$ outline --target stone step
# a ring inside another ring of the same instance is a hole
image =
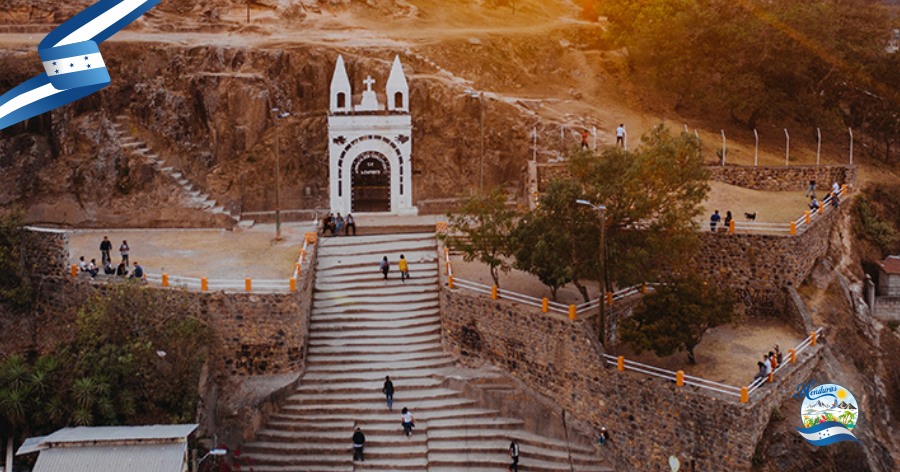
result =
[[[182,178],[182,173],[178,172],[173,172],[175,173],[170,174],[172,178],[177,180]]]
[[[437,297],[433,299],[404,303],[402,312],[396,311],[396,306],[392,310],[390,304],[380,303],[361,303],[355,304],[350,307],[332,303],[331,302],[329,307],[322,307],[314,304],[311,315],[313,319],[335,315],[341,315],[354,316],[375,315],[388,317],[389,316],[398,316],[416,311],[432,309],[436,309],[440,306]]]
[[[439,311],[437,307],[431,308],[421,309],[391,313],[368,312],[362,313],[318,313],[314,310],[310,321],[314,325],[318,323],[351,323],[371,321],[398,322],[411,322],[423,318],[430,318],[439,315]]]
[[[455,443],[461,441],[475,442],[485,446],[478,446],[474,448],[489,447],[506,448],[513,436],[518,440],[522,449],[527,450],[541,449],[545,450],[545,455],[556,457],[568,457],[568,451],[571,450],[573,454],[579,455],[579,460],[592,460],[593,458],[586,455],[594,453],[594,449],[572,444],[567,444],[562,440],[534,434],[521,430],[516,429],[488,427],[476,429],[454,428],[439,428],[429,423],[429,440],[441,445],[438,449],[452,449]]]
[[[171,175],[173,179],[175,179],[177,184],[181,186],[188,186],[190,183],[190,181],[186,179],[182,178],[178,178],[173,175],[175,174]]]
[[[250,219],[242,219],[238,222],[237,226],[241,228],[250,228],[254,226],[255,222],[254,220]]]
[[[438,293],[436,287],[433,292],[429,292],[408,294],[391,294],[374,297],[370,296],[366,297],[340,299],[322,300],[317,300],[313,305],[322,308],[342,307],[346,310],[359,310],[362,306],[369,311],[379,311],[398,312],[398,308],[403,309],[416,309],[415,303],[438,300]],[[400,284],[399,279],[393,283]]]
[[[287,403],[282,407],[282,412],[287,413],[291,412],[298,413],[318,413],[327,414],[333,412],[338,412],[342,414],[355,413],[363,414],[388,411],[384,402],[353,402],[324,405]],[[399,411],[403,407],[409,408],[415,416],[427,419],[433,412],[446,411],[463,408],[472,407],[476,402],[467,398],[457,397],[455,398],[421,399],[412,399],[406,403],[402,403],[395,400],[395,410],[399,410],[396,417],[399,418]]]
[[[294,411],[290,410],[280,411],[271,415],[273,421],[319,421],[323,422],[344,421],[354,421],[360,424],[394,423],[399,426],[400,420],[400,410],[404,405],[395,403],[393,412],[387,410],[381,411],[347,412],[334,410],[323,413],[311,411]],[[497,417],[498,411],[473,407],[459,408],[446,408],[422,412],[416,409],[412,409],[419,429],[423,429],[426,421],[430,422],[436,419],[486,417]],[[418,422],[422,422],[421,426]]]
[[[333,339],[358,342],[359,341],[376,341],[380,342],[387,341],[396,343],[407,336],[420,336],[439,331],[440,327],[436,325],[434,326],[426,326],[402,328],[368,329],[362,332],[356,333],[349,340],[346,332],[340,331],[320,330],[310,331],[310,338],[319,341],[326,342]]]
[[[383,376],[375,380],[363,381],[353,381],[329,383],[303,383],[295,390],[299,393],[328,393],[332,392],[338,394],[353,392],[369,392],[374,391],[380,393],[384,378]],[[396,390],[418,390],[435,388],[442,384],[439,380],[428,378],[424,378],[406,379],[401,382],[392,378]]]
[[[373,270],[372,264],[357,266],[345,266],[317,267],[317,282],[321,279],[326,282],[338,282],[358,280],[363,280],[376,274],[381,275],[377,261]],[[411,273],[429,270],[437,271],[438,267],[437,260],[426,262],[413,262],[409,263],[409,268]],[[392,272],[398,271],[395,263],[392,263]]]
[[[359,339],[352,338],[342,339],[322,339],[310,337],[309,347],[333,347],[346,348],[346,352],[352,352],[354,348],[364,347],[371,348],[368,352],[375,352],[379,347],[386,346],[398,346],[398,339],[373,338]],[[413,336],[403,339],[403,343],[409,343],[415,345],[429,343],[440,343],[440,335],[436,333],[419,336]]]
[[[384,362],[402,362],[407,360],[444,359],[452,359],[440,349],[410,353],[397,353],[365,354],[365,355],[341,353],[319,354],[310,354],[307,359],[308,366],[314,366],[334,364],[340,364],[345,365],[353,363]]]
[[[209,210],[209,211],[214,214],[223,214],[225,213],[225,209],[224,206],[216,206]]]
[[[362,298],[368,300],[376,297],[381,298],[386,298],[390,295],[395,295],[410,296],[420,294],[436,294],[439,288],[436,283],[428,284],[423,284],[403,283],[396,279],[382,280],[382,286],[380,287],[319,291],[317,289],[313,296],[316,302],[322,301],[337,300],[349,298]]]
[[[406,352],[411,353],[428,352],[442,349],[439,336],[434,336],[428,341],[423,342],[406,344],[386,343],[378,346],[368,344],[350,345],[311,344],[308,350],[310,355],[347,354],[347,355],[358,354],[364,354],[385,353],[385,354]]]
[[[243,451],[255,457],[267,455],[280,457],[282,461],[289,461],[296,457],[307,455],[333,454],[339,456],[348,451],[352,443],[351,438],[353,430],[342,432],[341,436],[337,441],[325,442],[308,441],[300,443],[288,440],[282,436],[276,436],[274,441],[257,441],[245,445]],[[368,434],[366,440],[366,454],[373,456],[384,456],[400,458],[409,457],[420,457],[424,458],[427,454],[426,437],[422,435],[406,438],[403,434],[398,422],[397,427],[398,431],[391,437],[386,436],[370,439]],[[270,462],[278,462],[277,459],[272,458]]]
[[[354,467],[348,458],[345,464],[338,463],[336,464],[321,464],[304,467],[295,465],[260,465],[255,462],[251,469],[254,472],[353,472]]]
[[[400,320],[344,320],[337,322],[330,320],[319,319],[311,322],[310,326],[310,330],[334,331],[341,331],[354,333],[361,330],[372,329],[380,329],[391,328],[401,326],[408,328],[424,326],[440,326],[440,318],[434,315],[407,318]]]
[[[380,242],[357,244],[352,246],[340,245],[323,245],[320,249],[319,256],[328,259],[335,258],[339,259],[343,256],[348,255],[356,255],[384,253],[394,253],[398,251],[427,251],[436,252],[436,241],[433,237],[430,239],[408,240],[396,240]]]
[[[323,373],[328,372],[343,373],[349,373],[371,371],[377,371],[388,375],[395,370],[428,368],[435,369],[453,366],[454,361],[449,357],[441,357],[432,359],[414,360],[399,362],[366,362],[335,364],[321,364],[309,365],[306,372],[313,373]]]
[[[172,167],[162,167],[160,170],[165,173],[170,173],[175,169]]]
[[[520,428],[525,422],[519,419],[500,417],[479,417],[467,418],[463,418],[430,419],[428,423],[430,431],[442,431],[456,429],[467,429],[471,430],[490,429],[497,429]]]
[[[353,238],[332,238],[322,240],[321,247],[329,247],[346,246],[351,248],[365,245],[376,244],[386,242],[390,242],[413,241],[427,239],[435,239],[434,233],[399,233],[397,234],[367,235],[361,236],[357,236]]]
[[[397,262],[399,255],[404,254],[408,260],[413,263],[437,262],[437,255],[435,251],[405,251],[399,250],[390,252],[384,252],[376,254],[352,255],[346,255],[340,258],[320,258],[317,262],[317,270],[325,270],[356,266],[371,267],[373,271],[379,271],[379,265],[383,257],[387,256],[391,265],[391,271],[397,271]]]
[[[321,281],[317,279],[315,285],[316,292],[324,293],[326,292],[345,293],[348,291],[373,288],[378,289],[385,287],[383,276],[379,273],[369,278],[350,280],[341,282]],[[402,287],[415,287],[424,286],[437,287],[439,283],[436,270],[432,270],[430,274],[426,275],[422,273],[410,273],[411,277],[404,281]]]
[[[345,403],[372,403],[383,406],[385,405],[385,399],[381,389],[383,383],[380,378],[379,381],[367,384],[367,388],[347,393],[327,392],[298,392],[290,395],[284,400],[284,404],[312,404]],[[433,400],[439,398],[463,398],[459,391],[438,386],[433,386],[426,388],[410,389],[405,382],[395,382],[395,401],[408,400]]]
[[[392,379],[403,380],[411,378],[421,378],[430,376],[436,374],[435,368],[426,368],[424,369],[394,369],[382,371],[365,371],[343,372],[314,372],[306,374],[304,378],[311,381],[324,382],[344,382],[354,380],[374,380],[378,379],[383,380],[385,375],[390,375]]]
[[[474,452],[470,451],[465,454],[461,454],[453,452],[429,452],[428,456],[429,470],[433,467],[457,467],[458,469],[472,466],[494,468],[494,470],[504,470],[510,462],[508,451],[505,446],[503,449],[493,452]],[[520,449],[520,470],[524,472],[571,472],[571,466],[568,460],[552,461],[540,460],[527,457]]]

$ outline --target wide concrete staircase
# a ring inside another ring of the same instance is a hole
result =
[[[521,445],[521,471],[611,471],[599,457],[595,447],[567,445],[566,441],[524,431],[522,419],[504,418],[498,411],[481,407],[458,391],[445,387],[444,373],[461,370],[442,349],[440,339],[438,258],[434,234],[397,234],[386,236],[320,238],[307,370],[297,389],[244,449],[255,472],[346,471],[360,470],[455,471],[489,471],[507,470],[509,438],[516,437]],[[366,435],[365,462],[352,462],[351,435],[358,425]],[[411,439],[403,435],[399,410],[407,406],[416,417],[416,427]],[[393,411],[388,410],[381,389],[385,376],[389,374],[396,388]],[[402,284],[395,265],[402,253],[410,263],[411,279]],[[377,266],[385,254],[393,264],[386,282]]]
[[[225,215],[235,222],[239,227],[252,227],[255,221],[248,219],[243,219],[240,213],[236,211],[233,212],[218,204],[216,200],[209,195],[204,193],[197,185],[193,183],[181,172],[166,164],[165,160],[159,155],[152,152],[149,145],[133,136],[130,131],[131,124],[130,117],[126,115],[118,115],[112,127],[117,134],[124,151],[142,158],[149,162],[152,166],[171,179],[182,191],[184,199],[188,207],[199,209],[214,215]]]

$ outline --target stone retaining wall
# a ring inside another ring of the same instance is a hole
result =
[[[728,184],[755,190],[770,191],[806,191],[809,180],[815,180],[817,184],[817,193],[821,197],[829,192],[833,182],[850,186],[856,182],[856,169],[852,166],[833,165],[813,166],[791,166],[757,167],[751,166],[711,166],[707,168],[710,173],[710,179]]]
[[[58,276],[68,271],[68,236],[66,231],[28,227],[21,231],[21,245],[25,266],[31,269],[32,274],[39,277],[52,276]]]
[[[771,417],[771,405],[777,405],[794,391],[795,386],[807,378],[821,359],[816,347],[800,354],[797,365],[756,392],[748,404],[741,404],[738,398],[692,387],[677,387],[671,382],[634,372],[618,372],[604,361],[602,349],[585,320],[570,321],[564,316],[552,313],[544,314],[512,302],[473,295],[463,291],[444,288],[441,293],[442,342],[447,350],[457,355],[463,364],[474,365],[487,361],[507,371],[539,393],[554,400],[570,414],[593,427],[592,435],[604,425],[611,431],[610,451],[615,456],[619,470],[664,470],[669,455],[675,455],[688,466],[694,461],[694,471],[745,471],[750,469],[753,451]]]
[[[795,236],[756,234],[738,234],[701,232],[701,263],[697,268],[711,279],[736,291],[747,312],[754,315],[779,316],[783,313],[786,301],[783,288],[787,286],[797,287],[806,279],[817,260],[825,255],[828,248],[831,231],[845,206],[829,212],[810,226],[808,230]]]

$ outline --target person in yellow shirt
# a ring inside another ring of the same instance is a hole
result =
[[[401,253],[398,265],[398,267],[401,274],[401,279],[405,284],[405,279],[410,278],[409,274],[409,270],[408,263],[404,256]]]

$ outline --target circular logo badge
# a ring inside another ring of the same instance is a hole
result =
[[[801,415],[804,428],[810,428],[825,423],[839,422],[848,430],[854,429],[858,422],[860,413],[858,404],[855,398],[849,390],[839,385],[833,384],[824,384],[811,389],[804,398],[801,409]]]

